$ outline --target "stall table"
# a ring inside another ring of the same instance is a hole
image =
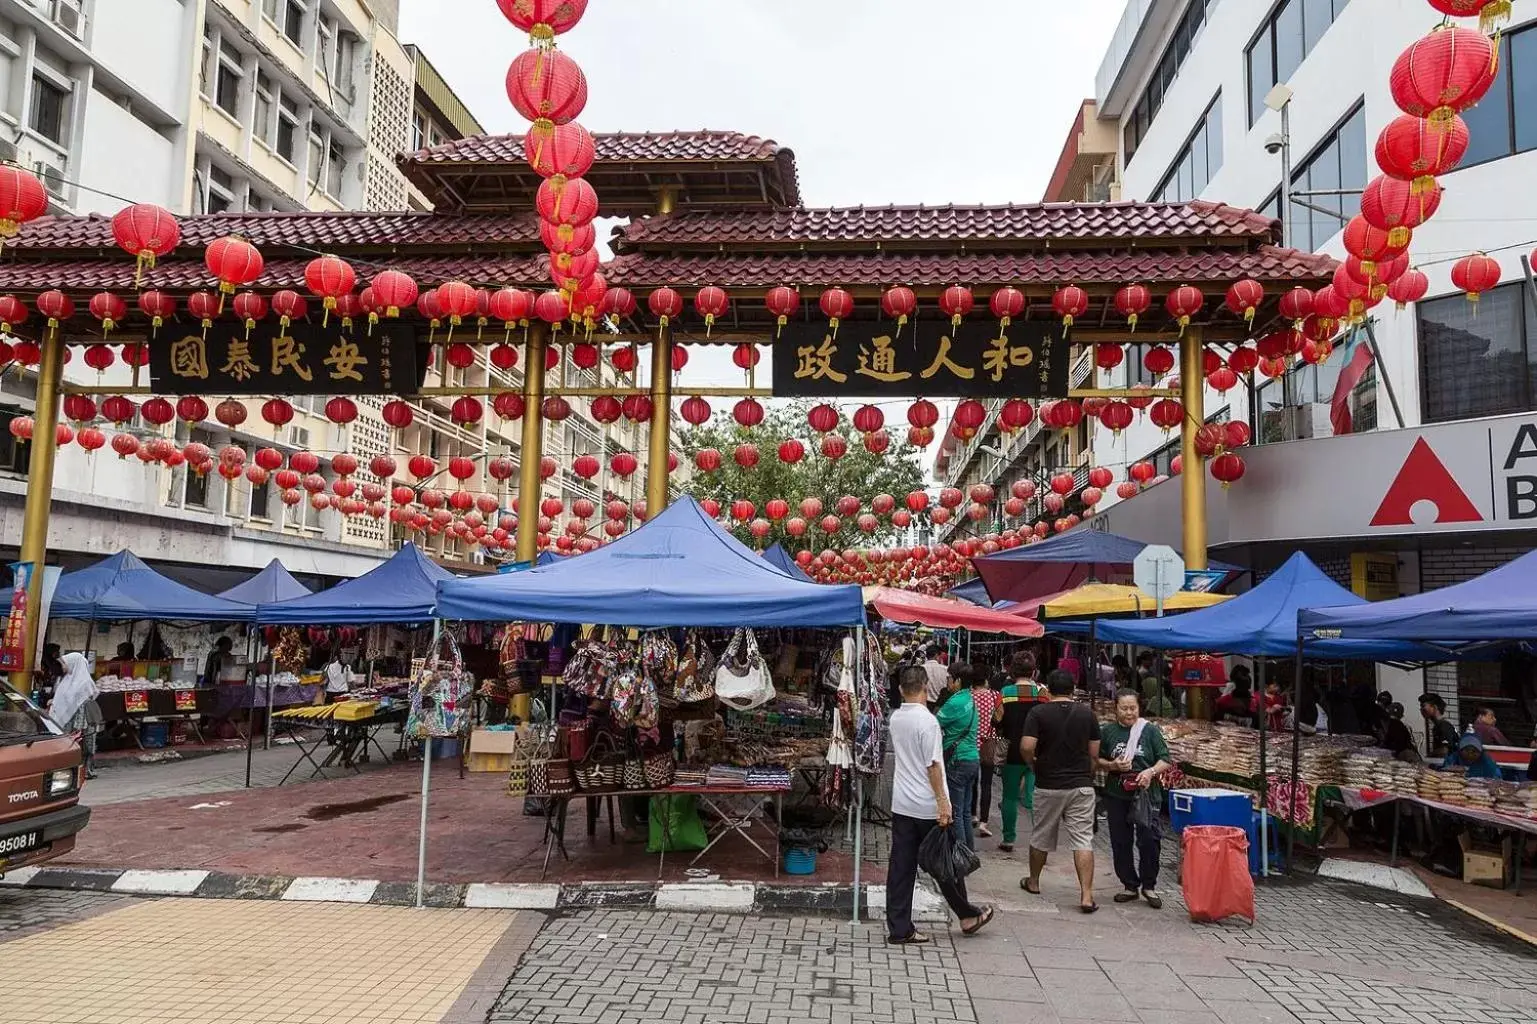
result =
[[[283,785],[306,760],[313,768],[307,779],[312,779],[334,765],[360,773],[359,764],[368,762],[370,745],[386,763],[391,756],[377,740],[377,733],[384,727],[405,722],[408,709],[404,706],[348,708],[349,703],[362,704],[370,702],[340,702],[336,704],[313,707],[293,708],[273,713],[273,722],[288,727],[293,744],[300,750],[300,756],[278,784]],[[325,734],[307,741],[298,731],[304,727],[325,728]],[[317,761],[314,753],[328,743],[333,747],[323,760]]]
[[[95,699],[102,714],[104,729],[109,733],[126,732],[139,749],[144,749],[138,724],[148,719],[164,720],[175,719],[187,721],[200,742],[204,742],[198,721],[201,716],[213,716],[217,707],[217,695],[212,688],[188,688],[176,689],[157,687],[135,690],[102,692]]]
[[[774,864],[777,878],[780,864],[779,822],[782,818],[784,796],[791,787],[746,787],[682,785],[653,789],[590,792],[580,791],[567,795],[549,796],[544,834],[545,850],[540,880],[546,877],[552,851],[558,847],[564,859],[570,860],[565,844],[566,817],[570,801],[580,798],[608,798],[610,841],[614,842],[612,797],[647,797],[695,796],[720,818],[711,832],[707,828],[708,843],[689,863],[695,864],[727,835],[738,834]],[[762,797],[772,797],[775,805],[773,854],[761,846],[752,834],[753,827],[762,822]],[[669,819],[663,815],[664,848],[659,855],[658,879],[662,877],[665,867],[665,846],[670,844]]]

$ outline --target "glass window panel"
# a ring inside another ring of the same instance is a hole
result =
[[[1223,109],[1220,91],[1206,114],[1205,134],[1207,138],[1208,160],[1208,180],[1216,175],[1223,163],[1222,117]]]
[[[1190,199],[1198,196],[1209,180],[1207,129],[1203,126],[1194,136],[1191,141],[1191,162],[1192,174]]]
[[[1460,166],[1468,166],[1511,154],[1510,39],[1507,35],[1503,44],[1498,75],[1491,89],[1476,106],[1462,113],[1470,133],[1470,144]]]
[[[1266,29],[1254,43],[1248,54],[1249,90],[1249,117],[1252,126],[1265,111],[1264,98],[1275,83],[1271,32]]]
[[[1499,287],[1484,294],[1476,306],[1458,294],[1417,304],[1426,420],[1435,422],[1511,413],[1526,410],[1529,365],[1523,349],[1522,283]]]
[[[1511,79],[1512,106],[1516,152],[1523,152],[1537,147],[1537,32],[1525,31],[1509,36],[1504,55],[1504,65]]]
[[[1274,31],[1275,47],[1275,81],[1283,82],[1288,80],[1300,64],[1304,55],[1304,39],[1302,19],[1303,0],[1288,0],[1276,15]]]
[[[1192,162],[1188,150],[1180,163],[1176,173],[1175,200],[1181,202],[1189,201],[1193,194]]]
[[[1304,49],[1309,53],[1329,27],[1333,19],[1332,0],[1303,0]]]
[[[1340,188],[1363,190],[1368,180],[1369,170],[1363,106],[1359,108],[1341,128],[1338,135],[1340,156]],[[1343,208],[1348,210],[1358,202],[1355,198],[1345,196]]]
[[[1350,0],[1333,0],[1333,13],[1335,18],[1337,18],[1347,5]]]

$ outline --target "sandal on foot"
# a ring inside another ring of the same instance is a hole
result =
[[[1079,907],[1080,912],[1084,914],[1094,914],[1099,908],[1097,903],[1091,903],[1087,904],[1080,904]]]
[[[1012,853],[1015,847],[1013,843],[1005,842],[1000,843],[998,848],[1001,852]]]
[[[1116,893],[1113,897],[1114,903],[1127,903],[1137,901],[1140,897],[1140,893],[1135,889],[1130,889]]]
[[[900,945],[907,944],[928,944],[933,940],[927,935],[918,931],[914,931],[905,938],[898,939],[888,937],[888,944]]]
[[[968,936],[976,934],[992,920],[995,912],[993,907],[989,905],[983,908],[982,913],[971,926],[967,927],[963,926],[962,929],[963,934]]]
[[[1141,894],[1148,904],[1153,909],[1161,909],[1163,905],[1163,901],[1156,891],[1148,890],[1143,890]]]
[[[1020,887],[1026,891],[1034,895],[1041,895],[1041,891],[1039,887],[1033,888],[1030,886],[1028,877],[1020,878]]]

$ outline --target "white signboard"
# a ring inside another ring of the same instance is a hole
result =
[[[1133,563],[1134,582],[1140,590],[1161,602],[1177,593],[1184,585],[1185,567],[1183,559],[1173,548],[1163,545],[1148,545],[1136,558]]]

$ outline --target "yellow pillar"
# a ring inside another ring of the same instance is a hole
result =
[[[651,378],[652,417],[650,423],[646,496],[648,518],[657,516],[668,505],[668,462],[670,451],[670,420],[672,327],[659,328],[657,341],[653,344]]]
[[[39,368],[23,527],[20,549],[20,561],[33,564],[34,569],[27,595],[23,670],[11,674],[11,686],[24,692],[29,688],[32,669],[36,662],[36,645],[39,638],[39,618],[41,607],[41,577],[47,549],[47,538],[57,441],[56,428],[59,412],[59,391],[62,377],[63,345],[58,328],[49,328],[43,338]]]
[[[1203,333],[1200,328],[1192,327],[1186,330],[1181,342],[1180,384],[1185,417],[1181,432],[1183,547],[1183,558],[1188,569],[1207,569],[1206,481],[1203,462],[1195,448],[1196,433],[1204,423]]]
[[[550,327],[542,321],[530,324],[525,354],[523,394],[525,406],[522,422],[518,502],[518,519],[516,555],[519,562],[532,563],[537,557],[542,480],[540,474],[542,455],[542,404],[544,393],[546,348]]]

